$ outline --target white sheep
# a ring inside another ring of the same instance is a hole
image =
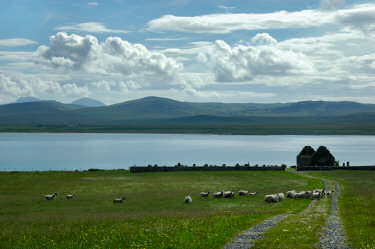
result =
[[[320,200],[321,196],[321,193],[319,192],[313,192],[312,197],[312,199],[315,199]]]
[[[73,199],[74,198],[74,194],[68,194],[67,196],[66,194],[66,199]]]
[[[224,190],[220,192],[217,192],[213,193],[213,195],[215,198],[219,198],[223,196]]]
[[[123,200],[125,200],[125,197],[121,197],[123,198],[118,198],[114,199],[113,203],[115,204],[118,203],[123,203]]]
[[[185,203],[187,204],[192,203],[192,199],[190,195],[188,196],[186,196],[184,200]]]
[[[201,192],[200,195],[200,197],[207,198],[209,196],[210,192]]]
[[[303,192],[295,193],[294,198],[294,199],[299,198],[305,198],[306,196],[306,191],[301,191]]]
[[[249,192],[245,190],[241,190],[238,192],[239,196],[249,195]]]
[[[277,201],[281,201],[284,200],[284,196],[285,197],[283,193],[278,193],[277,195],[276,193]]]
[[[47,195],[44,196],[46,200],[54,200],[57,195],[57,193],[53,193],[55,194]]]
[[[330,190],[332,191],[327,191],[327,197],[331,197],[333,195],[334,191],[335,190]]]
[[[236,193],[235,192],[234,190],[230,191],[225,191],[223,195],[224,198],[229,198],[234,197]]]
[[[277,196],[278,195],[273,194],[271,195],[265,195],[264,201],[268,203],[273,203],[278,201]]]
[[[257,195],[257,192],[250,192],[252,193],[248,193],[248,195],[255,195],[253,196]]]
[[[293,198],[294,199],[296,192],[297,191],[293,190],[291,191],[287,191],[286,196],[286,198]]]

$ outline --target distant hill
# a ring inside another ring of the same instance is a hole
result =
[[[79,105],[87,107],[98,107],[105,106],[105,104],[98,100],[97,100],[90,98],[84,97],[86,98],[81,98],[72,102],[72,104],[77,105]]]
[[[175,132],[182,133],[195,130],[200,133],[220,133],[255,134],[262,129],[262,134],[375,134],[375,105],[350,102],[307,101],[291,103],[258,104],[254,103],[204,103],[182,102],[166,98],[152,97],[144,98],[107,106],[85,107],[76,101],[71,104],[64,104],[54,101],[40,101],[9,104],[0,106],[0,129],[4,131],[1,127],[47,127],[46,131],[60,127],[86,127],[81,129],[82,131],[151,132]],[[63,131],[71,131],[70,128],[64,128]]]
[[[40,99],[33,97],[21,97],[17,99],[16,103],[19,103],[32,102],[40,101]]]

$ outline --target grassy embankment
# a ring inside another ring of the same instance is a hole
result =
[[[338,181],[341,187],[342,194],[339,200],[339,207],[340,215],[344,223],[349,242],[353,248],[375,248],[375,171],[329,171],[325,172],[315,172],[310,174],[321,177],[334,179]]]
[[[288,191],[290,188],[303,189],[311,189],[323,186],[321,181],[305,178],[286,172],[177,172],[132,174],[127,171],[99,171],[95,172],[41,172],[0,173],[0,247],[6,248],[157,248],[219,248],[240,232],[273,215],[288,212],[300,212],[308,205],[309,200],[292,201],[288,200],[273,204],[266,204],[263,200],[264,194]],[[246,189],[259,192],[258,196],[236,197],[232,199],[202,199],[197,196],[200,191],[219,191],[223,189]],[[59,192],[56,200],[48,201],[43,199],[43,194]],[[123,204],[112,204],[113,198],[123,196],[127,197]],[[189,205],[183,204],[183,198],[189,194],[193,197],[193,203]],[[66,200],[63,195],[75,192],[76,198],[72,200]]]

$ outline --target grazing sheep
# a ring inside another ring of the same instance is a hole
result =
[[[312,191],[305,191],[305,198],[309,198],[312,197],[313,193]]]
[[[278,195],[273,194],[271,195],[266,195],[264,199],[265,202],[270,203],[274,203],[278,201],[277,196]]]
[[[253,196],[257,195],[257,192],[251,192],[253,193],[248,193],[248,195],[255,195]]]
[[[312,199],[315,199],[320,200],[321,196],[320,192],[313,192]]]
[[[235,196],[235,191],[233,190],[231,191],[225,191],[223,195],[224,198],[230,198]]]
[[[286,196],[286,198],[293,198],[294,200],[296,192],[297,191],[293,190],[291,191],[287,191]]]
[[[205,193],[207,192],[201,192],[200,195],[200,197],[207,198],[209,196],[210,192]]]
[[[332,191],[327,191],[327,197],[331,197],[333,195],[334,191],[335,190],[330,190]]]
[[[303,192],[295,193],[294,198],[294,199],[299,198],[306,198],[306,191],[301,191]]]
[[[284,200],[284,196],[285,197],[283,193],[278,193],[277,195],[276,193],[277,201],[281,201]]]
[[[191,196],[186,196],[184,200],[185,203],[188,204],[192,203],[192,199]]]
[[[113,203],[115,204],[118,203],[123,203],[123,200],[125,200],[125,197],[121,197],[123,198],[118,198],[114,199]]]
[[[57,193],[55,193],[51,195],[46,195],[43,197],[47,200],[54,200],[57,195]]]
[[[213,193],[213,195],[215,198],[219,198],[223,196],[224,190],[220,192]]]
[[[249,192],[244,190],[240,190],[238,193],[240,197],[241,196],[248,195],[249,193]]]
[[[73,199],[74,198],[74,194],[68,194],[70,195],[66,195],[66,199]]]

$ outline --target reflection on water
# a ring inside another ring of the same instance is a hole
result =
[[[263,165],[280,164],[295,165],[296,156],[305,145],[310,145],[316,150],[321,144],[327,147],[340,163],[350,161],[350,165],[375,165],[375,136],[287,136],[283,135],[275,136],[202,135],[162,134],[33,134],[1,133],[0,138],[0,170],[82,170],[91,168],[114,169],[122,168],[127,169],[133,165],[143,165],[154,164],[171,166],[180,163],[190,165],[216,164],[220,165],[224,163],[228,165],[249,163]]]

